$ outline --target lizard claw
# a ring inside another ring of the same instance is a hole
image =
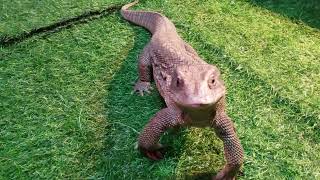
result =
[[[145,156],[150,159],[156,161],[160,160],[164,158],[165,150],[165,148],[163,147],[160,148],[155,150],[149,150],[142,147],[139,147],[140,152]]]
[[[159,151],[147,151],[145,155],[150,159],[155,160],[155,161],[163,159],[163,154]]]
[[[226,165],[217,175],[213,177],[213,180],[235,180],[236,174],[240,166],[237,166],[237,165],[233,167],[234,166]]]
[[[131,93],[138,92],[142,97],[144,94],[144,92],[149,93],[150,93],[150,90],[154,89],[151,86],[150,82],[144,82],[139,80],[135,85],[134,87],[134,91]]]

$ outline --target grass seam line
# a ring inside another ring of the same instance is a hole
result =
[[[104,17],[119,10],[120,10],[123,5],[124,4],[117,4],[113,5],[96,10],[93,10],[87,11],[77,16],[55,22],[46,26],[41,27],[30,30],[17,35],[11,36],[3,35],[5,36],[0,37],[0,46],[4,47],[8,47],[9,46],[23,41],[34,36],[46,33],[54,33],[59,31],[63,29],[66,29],[74,25],[86,23],[90,21]]]

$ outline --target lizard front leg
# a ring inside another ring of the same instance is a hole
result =
[[[243,162],[243,149],[237,136],[235,132],[235,129],[233,124],[231,120],[227,115],[226,113],[222,113],[217,115],[215,119],[213,124],[216,133],[223,142],[224,146],[224,151],[225,157],[227,162],[225,166],[213,179],[218,180],[231,180],[235,179],[235,177],[240,167]]]
[[[147,45],[142,52],[139,57],[139,62],[138,66],[139,72],[139,79],[136,83],[134,87],[134,91],[139,93],[142,97],[144,95],[144,91],[145,92],[149,93],[151,89],[152,91],[151,83],[150,83],[152,79],[151,58],[152,58],[150,50],[149,45]]]
[[[166,108],[161,110],[150,120],[150,121],[145,127],[143,131],[141,133],[139,137],[138,144],[139,149],[142,153],[144,155],[153,160],[159,160],[163,158],[163,147],[159,142],[160,136],[169,128],[177,126],[179,124],[181,117],[181,113],[176,111],[176,110],[170,108]]]

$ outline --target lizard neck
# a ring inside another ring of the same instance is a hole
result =
[[[214,118],[216,114],[216,107],[215,105],[205,108],[201,109],[191,108],[182,108],[182,110],[184,117],[185,121],[187,121],[190,125],[202,127],[202,126],[206,126],[210,125],[210,123]]]

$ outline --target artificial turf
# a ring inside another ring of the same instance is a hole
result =
[[[123,20],[118,12],[107,17],[44,36],[37,36],[12,46],[0,48],[0,179],[46,178],[97,179],[101,178],[110,179],[201,179],[208,178],[223,166],[224,161],[221,141],[217,139],[211,129],[185,129],[177,134],[169,132],[161,140],[171,146],[165,160],[153,163],[140,155],[135,148],[138,133],[149,119],[164,106],[158,93],[154,90],[151,95],[142,97],[131,95],[132,84],[137,78],[137,57],[150,36],[146,31]],[[320,179],[319,104],[319,63],[320,45],[319,30],[301,22],[297,22],[280,14],[267,10],[250,1],[203,1],[189,0],[185,2],[173,1],[149,1],[140,3],[136,9],[158,10],[168,16],[176,25],[180,34],[192,45],[207,62],[215,64],[221,69],[228,91],[228,111],[234,122],[245,151],[245,162],[240,179]],[[24,26],[18,27],[21,16],[9,15],[10,29],[1,32],[19,33],[25,30]],[[48,14],[42,23],[46,24],[62,17]],[[70,14],[63,12],[64,17],[80,12],[71,10]],[[26,6],[20,6],[25,11],[31,10]],[[308,16],[311,22],[315,21],[312,15]],[[32,24],[32,29],[40,24]],[[79,7],[86,9],[80,2]]]

